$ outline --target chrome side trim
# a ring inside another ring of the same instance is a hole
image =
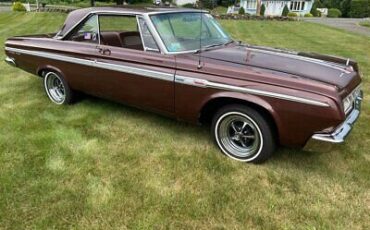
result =
[[[361,110],[361,103],[363,98],[363,94],[361,90],[360,95],[356,98],[355,107],[352,111],[347,117],[345,121],[340,125],[331,133],[318,133],[313,135],[311,139],[333,143],[342,143],[346,137],[350,132],[351,131],[354,124],[359,117]]]
[[[15,60],[14,59],[7,56],[6,55],[5,62],[9,64],[9,65],[16,66]]]
[[[301,103],[318,106],[323,107],[330,107],[327,103],[310,99],[289,95],[277,93],[261,90],[241,87],[212,82],[205,80],[199,79],[183,76],[175,75],[175,82],[177,83],[195,86],[205,88],[211,88],[224,90],[243,93],[256,95],[270,97],[290,101]]]
[[[134,74],[151,78],[163,80],[168,81],[174,81],[174,74],[162,72],[146,69],[139,68],[127,65],[120,65],[102,62],[94,60],[89,60],[71,57],[65,55],[53,54],[49,52],[40,51],[36,51],[26,50],[8,47],[6,47],[5,50],[12,52],[24,54],[41,57],[66,62],[78,64],[93,67],[116,71],[125,73]]]

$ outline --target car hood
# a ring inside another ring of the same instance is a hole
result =
[[[344,64],[323,60],[323,57],[331,57],[329,56],[320,55],[321,59],[304,56],[299,53],[283,50],[263,47],[242,45],[234,45],[206,51],[201,54],[202,58],[207,58],[225,62],[227,62],[250,66],[282,72],[295,75],[312,80],[318,81],[329,84],[334,85],[339,89],[344,88],[359,77],[356,71]]]

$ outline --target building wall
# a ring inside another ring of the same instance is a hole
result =
[[[196,3],[196,0],[177,0],[173,1],[175,2],[177,6],[179,6],[190,3],[192,4]],[[163,0],[162,2],[164,2]]]
[[[276,1],[262,1],[262,5],[263,3],[266,7],[265,16],[281,16],[284,6],[287,5],[289,10],[298,14],[299,15],[303,16],[304,14],[309,13],[311,9],[313,4],[313,0],[309,1],[299,1],[301,0],[293,1],[278,1],[274,0]],[[250,8],[251,4],[247,2],[252,0],[241,0],[240,5],[240,6],[244,8],[246,13],[253,15],[256,14],[256,8],[251,7]],[[254,5],[253,3],[252,6]],[[292,9],[291,7],[292,4]]]

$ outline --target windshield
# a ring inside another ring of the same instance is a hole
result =
[[[151,19],[166,47],[169,52],[195,51],[200,49],[200,39],[202,48],[213,46],[226,44],[233,40],[228,35],[211,15],[202,13],[192,12],[187,12],[183,13],[176,13],[156,14],[151,16]]]

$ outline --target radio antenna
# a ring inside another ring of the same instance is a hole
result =
[[[202,43],[202,29],[203,19],[202,10],[203,12],[202,4],[203,6],[202,0],[199,0],[200,8],[200,25],[199,44],[198,61],[198,69],[201,69],[202,67],[201,63],[201,59]]]

